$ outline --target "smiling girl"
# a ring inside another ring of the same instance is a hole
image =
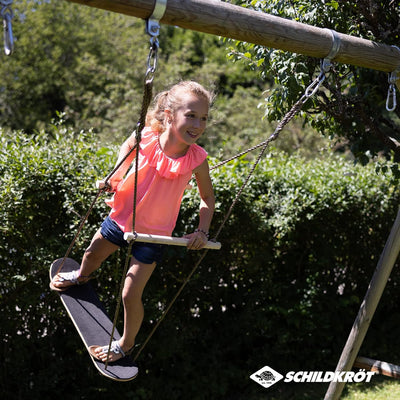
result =
[[[160,93],[155,100],[155,107],[147,114],[146,123],[139,146],[135,227],[135,232],[171,236],[176,223],[184,191],[193,174],[195,175],[200,196],[200,207],[198,229],[185,236],[188,240],[187,249],[198,250],[206,245],[215,205],[215,200],[210,177],[206,151],[196,143],[205,131],[209,109],[213,95],[198,83],[191,81],[184,81],[173,86],[170,90]],[[124,232],[132,232],[133,199],[136,171],[132,164],[135,155],[134,151],[122,164],[109,180],[114,196],[106,203],[111,207],[111,211],[93,238],[83,257],[80,270],[70,273],[59,273],[50,284],[54,290],[63,290],[72,285],[86,282],[91,274],[100,267],[101,263],[121,246],[127,246],[127,242],[123,239]],[[124,331],[120,340],[112,342],[108,361],[113,362],[124,356],[133,347],[144,316],[142,293],[157,263],[162,261],[163,245],[136,242],[133,246],[130,267],[126,277],[122,296],[124,307]],[[136,144],[136,133],[134,133],[121,145],[117,165]],[[108,347],[105,343],[90,347],[92,355],[103,362],[107,360]]]

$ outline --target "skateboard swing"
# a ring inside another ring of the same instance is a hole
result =
[[[95,366],[100,373],[106,377],[116,381],[128,381],[134,379],[138,373],[138,368],[135,362],[137,355],[134,360],[128,355],[114,362],[108,362],[104,363],[93,356],[89,350],[91,346],[101,345],[109,342],[109,351],[112,340],[119,340],[121,336],[115,327],[116,319],[112,322],[99,298],[90,282],[82,284],[69,286],[66,290],[57,292],[67,312],[79,334]],[[139,241],[143,242],[184,246],[188,243],[188,239],[163,236],[131,233],[125,234],[127,242]],[[71,272],[80,268],[80,266],[77,262],[70,258],[65,257],[54,261],[50,268],[50,282],[60,272]],[[205,248],[214,249],[220,249],[221,243],[209,241]],[[118,311],[115,312],[117,317]],[[160,320],[156,326],[162,321]],[[150,338],[149,336],[145,344]]]

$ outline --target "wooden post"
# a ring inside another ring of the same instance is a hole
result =
[[[234,39],[318,58],[325,58],[330,52],[332,45],[332,35],[330,30],[311,26],[294,21],[274,16],[216,0],[168,0],[165,14],[161,21],[161,23]],[[339,33],[341,43],[339,51],[334,60],[338,62],[387,72],[391,72],[400,67],[400,50],[395,47]],[[146,19],[151,15],[154,8],[155,0],[67,0],[69,1],[136,17]]]
[[[373,276],[350,333],[336,368],[337,372],[347,371],[351,370],[366,334],[375,311],[400,250],[400,211],[399,211],[378,263]],[[339,399],[345,384],[342,382],[331,382],[325,396],[324,400],[335,400]]]

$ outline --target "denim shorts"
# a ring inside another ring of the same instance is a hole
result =
[[[162,261],[165,245],[151,243],[135,242],[132,247],[132,255],[140,262],[147,264],[151,264],[154,262],[159,263]],[[120,247],[124,247],[128,246],[128,242],[124,240],[124,233],[115,222],[108,215],[101,226],[101,233],[104,238],[114,244]]]

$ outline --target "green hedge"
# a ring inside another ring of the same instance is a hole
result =
[[[21,132],[1,133],[0,176],[0,226],[2,237],[0,244],[0,328],[2,344],[1,392],[10,399],[45,398],[59,394],[66,399],[92,399],[104,397],[146,399],[265,399],[265,389],[250,380],[248,376],[266,364],[283,373],[292,370],[330,370],[334,369],[397,212],[400,195],[389,178],[375,173],[373,167],[360,167],[334,156],[310,161],[273,152],[262,161],[218,239],[223,245],[221,251],[210,251],[139,358],[140,376],[131,383],[118,384],[98,376],[59,300],[48,288],[48,268],[53,259],[63,256],[76,231],[80,218],[87,210],[96,193],[94,182],[110,170],[115,160],[116,148],[107,149],[99,147],[91,133],[75,133],[56,125],[48,132],[32,137]],[[198,259],[199,254],[170,246],[163,263],[159,265],[145,292],[146,317],[137,342],[143,342],[158,318]],[[363,347],[363,355],[399,363],[395,345],[398,334],[399,274],[395,268]],[[219,168],[213,174],[218,207],[211,230],[216,231],[251,165],[243,159]],[[122,251],[105,263],[94,283],[109,311],[113,316],[124,255]],[[102,199],[96,205],[71,255],[78,260],[108,210]],[[185,194],[176,234],[188,233],[197,225],[198,194],[193,190]],[[295,398],[289,386],[276,385],[267,392],[278,399]],[[298,398],[307,398],[297,385]]]

